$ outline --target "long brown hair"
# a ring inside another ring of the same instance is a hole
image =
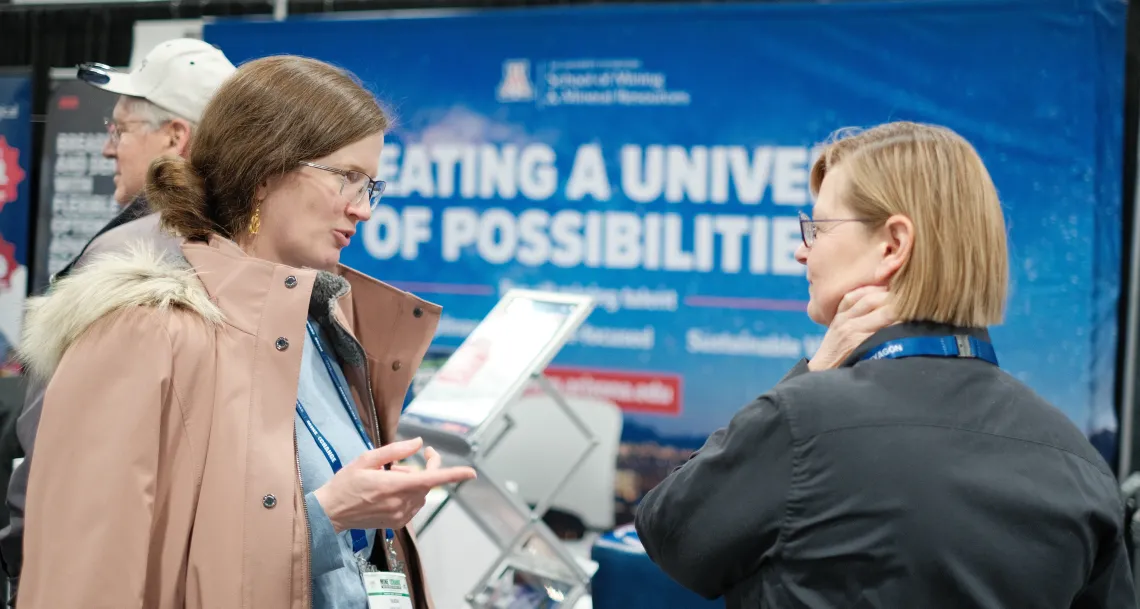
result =
[[[363,138],[387,130],[390,122],[376,99],[351,73],[318,60],[294,56],[274,56],[251,61],[241,66],[219,89],[204,112],[194,136],[189,159],[166,157],[155,160],[149,168],[145,193],[151,207],[161,214],[162,227],[188,239],[204,239],[213,233],[231,239],[248,230],[256,205],[256,191],[268,178],[295,170],[300,162],[326,156]]]

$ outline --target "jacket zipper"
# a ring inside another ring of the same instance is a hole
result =
[[[299,454],[299,448],[296,431],[296,425],[294,422],[293,437],[296,469],[298,477],[298,482],[301,488],[302,496],[302,506],[307,543],[304,554],[305,578],[302,584],[303,588],[306,592],[303,598],[304,606],[311,609],[311,558],[310,554],[312,546],[312,534],[309,519],[309,514],[307,508],[307,504],[304,499],[304,487]]]
[[[358,367],[363,369],[365,380],[369,405],[368,412],[372,426],[373,440],[374,447],[378,447],[382,446],[378,417],[369,368],[367,362],[367,354],[361,344],[334,316],[331,321],[336,324],[348,336],[352,339],[359,352],[364,355],[364,364]],[[377,531],[377,543],[384,544],[383,535],[383,531]],[[381,554],[388,560],[387,553],[381,545],[382,550]],[[388,565],[390,569],[392,565]]]
[[[352,333],[347,330],[334,316],[331,321],[336,324],[346,335],[352,339],[359,352],[365,356],[365,363],[358,367],[363,369],[366,385],[369,404],[368,412],[372,428],[371,430],[373,435],[372,440],[375,448],[379,448],[382,444],[380,437],[380,432],[377,415],[370,374],[367,362],[367,355],[362,346]]]
[[[336,318],[332,316],[331,321],[337,325],[344,333],[352,339],[359,353],[364,356],[364,364],[357,367],[363,369],[366,387],[366,395],[369,407],[367,408],[371,425],[372,439],[374,448],[382,447],[377,411],[367,359],[367,354],[362,345]],[[377,531],[374,543],[380,544],[382,554],[387,562],[387,553],[384,549],[384,531]]]
[[[307,591],[305,598],[305,606],[311,608],[311,558],[310,553],[312,545],[312,535],[307,504],[304,500],[304,487],[299,454],[299,448],[295,426],[294,424],[293,437],[296,469],[302,492],[302,508],[304,516],[306,536],[308,540],[305,556],[305,580],[302,588]],[[380,434],[370,376],[366,363],[363,367],[367,388],[367,395],[370,406],[369,411],[373,434],[373,442],[376,447],[380,446]],[[364,349],[351,333],[345,332],[351,337],[360,352],[364,354]],[[343,330],[343,326],[334,317],[333,321]]]

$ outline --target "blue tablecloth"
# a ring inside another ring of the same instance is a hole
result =
[[[631,524],[600,536],[592,548],[592,558],[599,565],[592,581],[592,597],[594,609],[705,609],[724,606],[724,600],[709,601],[682,587],[667,576],[648,558]]]

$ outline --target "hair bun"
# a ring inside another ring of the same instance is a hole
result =
[[[186,158],[172,156],[164,156],[153,161],[148,170],[145,192],[148,203],[152,209],[159,213],[162,227],[175,234],[190,239],[206,239],[209,233],[206,209],[206,191],[205,182]]]

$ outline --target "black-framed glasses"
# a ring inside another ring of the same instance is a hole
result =
[[[349,204],[354,207],[358,207],[361,202],[365,200],[369,201],[369,209],[374,210],[379,203],[386,186],[386,182],[382,180],[374,180],[364,173],[353,170],[345,170],[309,162],[303,161],[298,164],[329,172],[340,176],[342,181],[339,193],[349,199]]]
[[[111,81],[111,74],[119,73],[119,71],[105,64],[93,62],[86,62],[78,65],[77,74],[77,78],[85,82],[96,85],[105,85]]]
[[[836,219],[814,220],[801,210],[798,214],[802,241],[806,247],[811,248],[815,242],[818,232],[818,225],[828,223],[858,222],[863,223],[871,222],[871,220],[865,219]]]

